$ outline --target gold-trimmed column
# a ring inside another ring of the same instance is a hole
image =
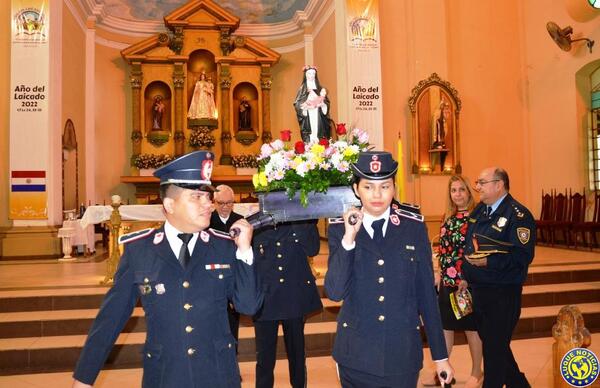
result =
[[[271,74],[269,65],[262,65],[261,70],[261,79],[262,101],[262,134],[261,139],[263,144],[271,142],[272,138],[271,130],[270,113],[270,91],[272,84]]]
[[[133,158],[141,153],[141,142],[143,137],[141,129],[141,88],[143,77],[142,67],[140,62],[133,62],[132,65],[131,76],[130,80],[132,92],[132,133],[131,137],[132,143],[132,158]]]
[[[175,129],[174,133],[175,151],[175,157],[180,156],[184,154],[185,150],[184,119],[184,107],[183,90],[185,78],[184,68],[184,64],[180,62],[176,62],[174,65],[173,78],[174,91],[175,115]]]
[[[230,105],[230,91],[232,80],[229,64],[221,63],[220,79],[221,97],[221,108],[219,114],[221,118],[221,141],[222,153],[220,159],[220,165],[231,165],[231,137]]]

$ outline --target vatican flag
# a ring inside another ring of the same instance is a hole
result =
[[[397,199],[401,202],[406,202],[405,178],[404,177],[404,162],[402,142],[399,134],[398,138],[397,151],[397,156],[398,168],[396,176],[396,181]]]

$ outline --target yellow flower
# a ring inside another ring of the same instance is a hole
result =
[[[325,147],[322,145],[318,144],[314,144],[311,148],[311,153],[317,156],[325,152]]]
[[[268,184],[268,182],[266,174],[264,172],[260,172],[258,175],[258,179],[260,186],[266,187]]]
[[[357,151],[350,147],[347,147],[343,152],[343,156],[347,157],[358,153]]]
[[[259,184],[259,174],[257,173],[255,174],[253,174],[252,181],[255,188],[258,188]]]
[[[302,157],[298,156],[296,156],[293,161],[293,167],[295,167],[301,164],[303,161]]]

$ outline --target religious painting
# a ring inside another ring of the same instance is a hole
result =
[[[459,115],[461,107],[461,102],[457,92],[450,83],[439,78],[434,72],[429,78],[421,81],[413,88],[409,102],[409,106],[412,116],[412,132],[413,138],[411,150],[412,160],[412,174],[459,174],[462,170],[460,163],[459,144]]]

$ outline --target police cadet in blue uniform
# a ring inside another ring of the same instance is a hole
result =
[[[344,388],[399,387],[415,388],[423,359],[422,343],[419,327],[421,317],[424,323],[426,333],[438,374],[445,372],[446,377],[439,380],[449,383],[453,376],[453,370],[448,361],[434,285],[431,250],[426,229],[421,215],[399,208],[391,203],[395,192],[394,179],[398,166],[389,152],[374,151],[361,153],[357,162],[351,166],[356,177],[352,187],[362,203],[362,209],[349,209],[340,222],[330,224],[328,237],[330,254],[325,282],[326,296],[335,301],[344,300],[339,316],[333,355],[338,364],[341,383]]]
[[[256,344],[256,388],[272,388],[274,384],[274,374],[279,322],[283,328],[285,346],[289,364],[290,385],[294,388],[302,388],[306,386],[306,372],[304,331],[305,315],[321,309],[322,305],[313,274],[308,262],[308,256],[318,255],[320,242],[316,221],[286,223],[258,229],[254,235],[253,244],[258,276],[264,293],[264,304],[254,317]]]
[[[233,300],[237,309],[246,314],[254,314],[260,305],[261,299],[253,266],[254,256],[251,248],[252,228],[245,220],[238,220],[235,225],[241,232],[234,242],[228,235],[207,229],[213,208],[211,178],[213,153],[197,151],[181,157],[157,170],[154,175],[160,178],[160,191],[166,218],[164,226],[156,230],[150,229],[123,236],[119,241],[126,244],[112,287],[108,292],[90,331],[74,372],[74,387],[88,387],[93,384],[112,348],[117,337],[128,320],[137,301],[141,299],[147,327],[147,337],[143,352],[143,387],[202,387],[221,388],[240,387],[240,376],[235,353],[235,341],[229,330],[226,307],[228,299]]]
[[[463,274],[472,288],[473,306],[478,332],[483,344],[484,374],[484,388],[509,387],[529,387],[525,374],[521,373],[510,348],[510,343],[513,331],[520,317],[522,286],[526,279],[529,264],[533,261],[536,234],[534,219],[528,209],[514,199],[509,193],[509,176],[502,168],[487,168],[481,172],[477,180],[475,189],[479,192],[481,201],[470,215],[465,252],[467,260],[462,266]]]

